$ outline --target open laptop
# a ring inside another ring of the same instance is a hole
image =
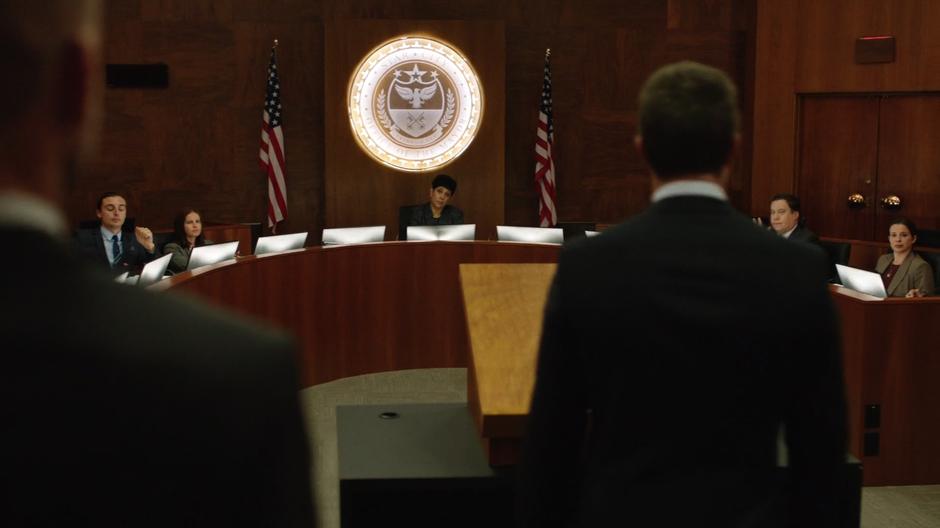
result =
[[[497,226],[497,227],[497,237],[499,241],[508,241],[538,243],[558,244],[562,244],[564,237],[562,228],[551,228],[508,226]]]
[[[331,245],[358,244],[384,241],[386,225],[376,226],[324,229],[322,237],[323,245]]]
[[[460,224],[458,225],[439,225],[417,226],[408,226],[406,240],[411,241],[432,241],[436,240],[449,241],[473,241],[475,237],[476,224]]]
[[[214,264],[226,260],[234,258],[238,249],[239,241],[233,241],[196,247],[192,250],[187,268],[187,271],[201,267]]]
[[[879,274],[873,272],[838,264],[835,265],[841,282],[844,287],[863,293],[884,299],[887,295],[882,278]]]
[[[163,278],[169,263],[173,255],[171,252],[146,264],[142,270],[137,281],[138,286],[146,287],[157,282]]]
[[[300,233],[266,236],[258,238],[254,252],[255,256],[303,248],[306,242],[308,232],[300,232]]]

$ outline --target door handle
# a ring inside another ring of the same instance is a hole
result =
[[[867,203],[865,198],[862,194],[858,193],[853,193],[848,196],[847,201],[848,207],[851,209],[860,209],[866,207]]]
[[[902,205],[902,201],[900,197],[896,195],[888,195],[881,200],[883,208],[887,210],[897,210],[901,209]]]

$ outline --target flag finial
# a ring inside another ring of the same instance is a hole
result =
[[[274,39],[273,42],[273,48],[277,48],[278,46],[278,39]]]
[[[550,57],[551,53],[551,52],[550,48],[546,48],[546,52],[545,53],[546,57]]]

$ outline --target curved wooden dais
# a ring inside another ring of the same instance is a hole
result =
[[[468,366],[468,337],[461,297],[458,269],[460,263],[556,263],[560,247],[550,245],[479,241],[475,242],[400,242],[312,248],[259,257],[247,256],[176,276],[155,285],[155,289],[189,292],[235,311],[258,318],[290,331],[300,340],[303,385],[311,385],[354,375],[401,369]]]

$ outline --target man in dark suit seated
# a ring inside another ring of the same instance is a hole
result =
[[[818,244],[819,240],[816,234],[806,228],[800,214],[800,199],[794,195],[787,193],[780,193],[771,197],[770,210],[770,223],[773,230],[779,235],[790,240]]]
[[[459,225],[464,223],[463,211],[447,203],[457,191],[457,181],[445,174],[440,174],[433,179],[429,193],[429,202],[420,205],[410,206],[409,211],[400,218],[399,239],[404,240],[406,236],[407,226],[440,225]]]
[[[720,70],[685,61],[660,69],[646,82],[639,96],[639,129],[635,147],[652,172],[652,206],[637,216],[596,236],[574,240],[563,249],[546,305],[536,378],[519,475],[519,511],[524,526],[626,526],[697,527],[834,526],[846,443],[846,418],[838,332],[834,311],[825,287],[826,259],[819,248],[788,242],[755,226],[728,203],[725,189],[739,141],[736,89]],[[782,425],[789,453],[791,495],[783,494],[776,477],[776,447]]]
[[[80,161],[94,135],[101,95],[100,4],[97,0],[0,0],[0,71],[14,72],[0,84],[0,96],[10,103],[0,118],[0,242],[18,258],[0,259],[0,341],[3,366],[0,370],[0,511],[3,527],[313,526],[308,449],[297,393],[298,378],[293,341],[287,336],[184,298],[119,285],[76,255],[68,239],[61,209],[67,171]]]
[[[109,269],[116,275],[126,271],[134,273],[139,272],[143,265],[157,257],[153,234],[150,229],[143,227],[135,227],[134,236],[125,236],[123,229],[127,212],[126,200],[117,192],[106,192],[99,198],[96,209],[96,214],[100,221],[100,226],[96,229],[80,229],[76,234],[76,241],[81,252],[89,261],[95,263],[104,269]]]

